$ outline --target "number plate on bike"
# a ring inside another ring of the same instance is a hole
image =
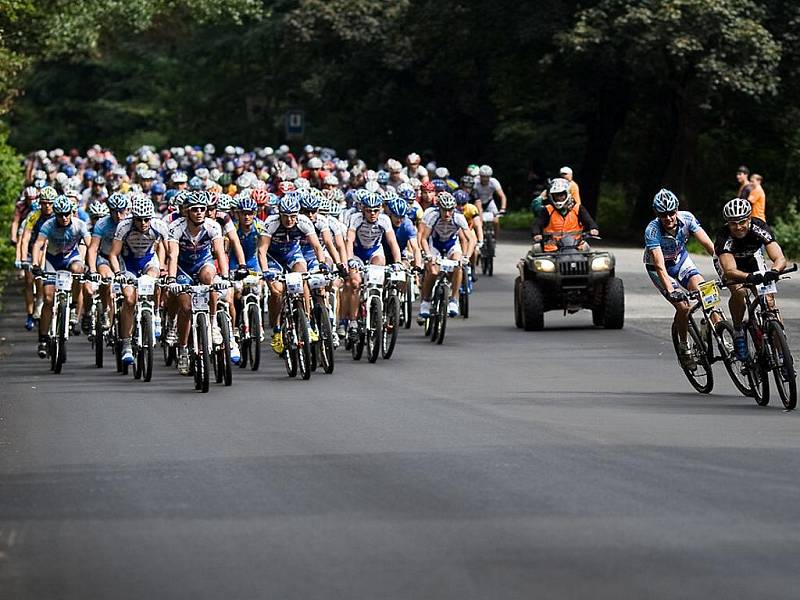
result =
[[[146,275],[142,275],[138,280],[137,287],[139,295],[153,295],[155,288],[155,280],[151,277]]]
[[[321,289],[325,287],[327,283],[326,277],[320,273],[314,273],[309,275],[308,284],[311,289]]]
[[[404,282],[406,278],[406,275],[404,271],[393,271],[390,273],[390,277],[391,281],[398,282]]]
[[[302,273],[297,273],[293,272],[286,275],[286,282],[287,292],[290,294],[301,294],[303,290],[303,277]]]
[[[58,291],[67,291],[71,290],[73,277],[71,272],[67,271],[58,271],[56,274],[55,284]]]
[[[757,290],[759,295],[762,296],[770,294],[777,294],[777,286],[775,282],[771,282],[768,284],[757,285]]]
[[[494,214],[490,212],[483,212],[482,214],[482,218],[483,222],[493,222],[494,220]]]
[[[720,303],[721,299],[721,292],[715,280],[702,282],[698,287],[701,297],[703,305],[706,309],[711,309]]]
[[[201,311],[208,310],[209,306],[209,293],[207,290],[202,292],[196,293],[191,294],[192,302],[192,309],[195,311]]]
[[[369,265],[367,269],[367,285],[382,285],[385,278],[385,274],[384,267],[377,265]]]
[[[442,259],[441,264],[441,271],[448,273],[453,272],[459,264],[459,261],[452,260],[448,259]]]

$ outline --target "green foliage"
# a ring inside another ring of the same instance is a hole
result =
[[[787,257],[800,258],[800,212],[796,207],[796,201],[786,207],[782,214],[771,222],[771,226],[778,242]]]
[[[530,231],[533,221],[533,213],[529,210],[519,210],[515,211],[509,211],[501,218],[501,229],[521,231]]]
[[[0,231],[2,236],[0,244],[0,269],[8,268],[13,262],[15,254],[14,249],[9,240],[10,225],[13,217],[15,206],[15,201],[22,187],[24,178],[21,162],[22,157],[7,143],[7,132],[4,126],[0,122]]]
[[[594,217],[598,224],[601,236],[605,238],[620,240],[638,241],[636,234],[630,228],[630,221],[629,217],[630,205],[624,186],[618,185],[607,185],[602,188],[599,200],[597,213]]]

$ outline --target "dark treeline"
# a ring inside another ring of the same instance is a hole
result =
[[[600,195],[623,199],[626,224],[637,225],[648,218],[652,193],[663,185],[675,190],[687,207],[709,217],[737,189],[733,174],[741,162],[763,175],[770,215],[778,215],[793,203],[795,171],[800,158],[798,87],[800,6],[776,0],[544,0],[539,2],[422,0],[281,0],[261,3],[239,0],[225,13],[213,10],[214,2],[162,2],[142,1],[146,15],[102,13],[104,3],[49,3],[60,10],[87,11],[83,25],[95,32],[91,45],[65,42],[29,64],[7,118],[11,126],[10,142],[23,152],[42,147],[83,147],[99,141],[125,154],[140,145],[202,144],[277,145],[285,140],[283,117],[288,109],[304,109],[308,126],[302,143],[358,148],[365,157],[398,156],[415,149],[458,172],[468,162],[490,162],[519,207],[527,205],[533,185],[566,164],[573,166],[586,205],[594,212]]]

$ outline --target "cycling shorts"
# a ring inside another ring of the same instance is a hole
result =
[[[258,257],[254,255],[246,260],[245,266],[250,270],[260,273],[262,272],[258,259]],[[239,267],[239,263],[235,257],[231,256],[229,259],[229,270],[231,271],[235,270]]]
[[[271,248],[268,254],[268,268],[281,271],[284,270],[291,271],[295,265],[301,262],[305,264],[306,262],[300,246],[290,248],[283,252],[278,251],[278,248],[273,249]]]
[[[127,276],[137,278],[151,269],[160,270],[160,262],[157,255],[154,252],[153,254],[140,257],[130,256],[123,258],[120,267],[125,271]]]
[[[694,263],[688,253],[683,260],[673,265],[667,265],[667,272],[672,282],[672,289],[666,291],[653,265],[646,265],[647,272],[652,282],[665,298],[673,291],[678,290],[682,287],[688,289],[688,285],[691,278],[701,274]]]
[[[365,248],[358,246],[354,246],[354,257],[360,259],[364,263],[370,263],[374,256],[385,256],[385,255],[382,243],[370,248]]]
[[[46,253],[45,272],[55,272],[61,270],[70,270],[71,265],[77,262],[84,264],[77,249],[76,247],[70,254],[64,255],[60,254],[54,255]]]
[[[440,257],[451,258],[456,253],[463,254],[459,240],[455,238],[442,242],[435,240],[431,240],[429,247],[431,256],[436,257]]]

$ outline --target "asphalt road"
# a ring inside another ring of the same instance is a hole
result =
[[[800,420],[774,405],[762,409],[736,393],[720,366],[712,395],[696,395],[676,365],[668,335],[668,307],[655,293],[642,270],[639,250],[618,250],[619,270],[627,289],[628,319],[622,332],[593,329],[588,313],[567,317],[550,313],[543,333],[525,333],[512,326],[512,271],[523,245],[501,244],[495,277],[479,280],[470,320],[450,322],[444,347],[431,346],[417,329],[403,333],[394,358],[371,365],[340,354],[334,375],[316,374],[309,383],[286,378],[281,362],[270,356],[259,373],[235,372],[234,386],[198,395],[189,380],[160,364],[150,385],[94,368],[84,338],[73,339],[63,375],[55,377],[35,355],[35,338],[22,329],[21,300],[8,293],[0,321],[0,576],[0,598],[372,599],[643,598],[796,598],[798,594]],[[780,300],[787,316],[800,315],[800,286],[788,283]],[[797,321],[790,320],[791,341],[798,335]]]

